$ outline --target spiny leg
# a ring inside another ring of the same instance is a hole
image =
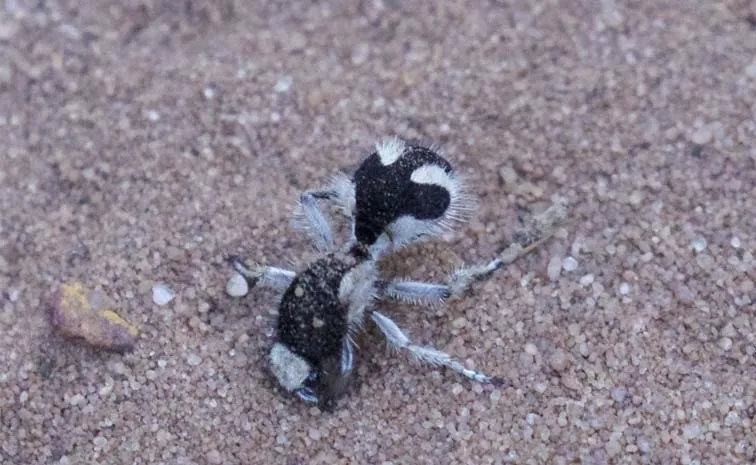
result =
[[[450,299],[459,297],[469,290],[472,284],[477,281],[482,281],[488,278],[499,268],[495,260],[484,265],[469,266],[455,270],[450,277],[449,282],[444,284],[399,279],[386,282],[379,282],[379,296],[382,297],[414,304],[426,304],[435,305],[440,304]]]
[[[371,317],[385,336],[389,344],[394,347],[407,350],[415,360],[435,366],[444,366],[473,380],[478,382],[500,384],[502,379],[488,376],[480,372],[465,368],[461,363],[453,358],[449,355],[432,347],[414,344],[402,330],[388,317],[376,311],[372,311]]]
[[[451,295],[449,285],[399,279],[397,280],[379,282],[379,297],[406,302],[412,304],[425,304],[434,305],[442,303],[448,299]]]
[[[304,231],[309,237],[317,249],[321,251],[328,251],[334,248],[333,236],[330,225],[324,213],[318,208],[317,200],[326,200],[334,203],[340,207],[340,212],[346,217],[353,221],[355,202],[355,191],[353,182],[344,174],[338,174],[333,176],[328,187],[324,189],[313,189],[303,192],[300,196],[294,218],[295,227]]]
[[[249,287],[253,287],[259,284],[265,287],[282,291],[287,289],[297,273],[293,271],[271,266],[257,266],[250,268],[237,257],[231,257],[229,260],[233,266],[234,270],[247,280]]]
[[[318,207],[317,202],[318,199],[332,199],[337,194],[333,191],[325,190],[309,190],[302,193],[300,196],[294,218],[294,226],[298,229],[302,230],[310,239],[316,248],[320,251],[325,251],[332,250],[334,246],[333,236],[329,222],[323,213]]]
[[[495,271],[514,262],[521,257],[534,250],[549,239],[554,233],[566,216],[566,206],[562,203],[556,203],[542,213],[536,216],[521,230],[515,234],[514,241],[495,259],[487,263],[463,267],[454,271],[446,284],[441,284],[399,279],[380,283],[379,296],[415,304],[423,303],[430,304],[438,304],[450,299],[457,298],[465,294],[475,282],[483,281],[491,277]]]

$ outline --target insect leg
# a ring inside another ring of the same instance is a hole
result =
[[[447,283],[443,284],[399,279],[381,282],[379,286],[379,297],[402,301],[414,304],[439,304],[449,299],[457,298],[466,294],[474,283],[488,279],[499,269],[514,262],[547,241],[554,233],[566,216],[566,206],[558,202],[539,215],[535,216],[524,228],[516,233],[513,242],[495,259],[483,264],[465,266],[453,271]]]
[[[231,258],[233,269],[246,279],[250,287],[260,284],[262,286],[278,290],[284,290],[288,288],[295,276],[295,272],[293,271],[271,266],[255,266],[251,268],[247,267],[240,259],[235,258]]]
[[[414,344],[402,330],[388,317],[378,312],[374,311],[371,316],[372,320],[375,322],[386,338],[389,344],[394,347],[407,350],[415,360],[435,366],[444,366],[453,370],[474,381],[485,383],[499,383],[500,379],[490,377],[480,372],[465,368],[461,363],[447,354],[432,347]]]
[[[338,174],[333,177],[328,188],[307,190],[301,194],[295,211],[294,224],[296,228],[304,231],[319,251],[328,251],[334,248],[333,236],[330,225],[325,214],[318,208],[317,200],[328,200],[338,205],[342,214],[348,218],[353,220],[355,201],[355,191],[353,183],[346,175]]]

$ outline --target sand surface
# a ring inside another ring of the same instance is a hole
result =
[[[75,1],[5,0],[0,22],[0,464],[452,464],[748,464],[756,460],[756,9],[750,1],[554,0],[403,2],[398,0],[257,2],[193,0]],[[503,245],[522,211],[565,196],[571,204],[569,220],[549,244],[475,288],[474,296],[436,309],[394,305],[384,307],[418,341],[451,351],[467,365],[510,380],[503,388],[475,385],[447,371],[417,366],[389,353],[373,329],[362,341],[355,386],[333,414],[323,413],[279,392],[263,371],[265,352],[273,337],[275,301],[266,291],[233,300],[225,294],[228,254],[239,253],[257,262],[299,267],[313,257],[303,236],[293,233],[288,218],[298,192],[324,183],[335,170],[355,164],[378,137],[392,134],[437,143],[471,183],[481,202],[476,218],[444,241],[411,250],[392,264],[394,272],[438,280],[455,265],[490,259]],[[142,333],[135,351],[121,356],[70,342],[51,331],[46,312],[57,284],[77,279],[106,291]],[[164,282],[177,296],[163,307],[153,303],[152,287]]]

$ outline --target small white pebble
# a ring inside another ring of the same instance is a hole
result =
[[[620,403],[624,401],[628,394],[628,392],[626,388],[622,387],[617,387],[613,389],[612,388],[611,395],[612,397],[615,401]]]
[[[308,40],[306,36],[301,32],[297,31],[291,31],[287,38],[287,42],[285,45],[289,50],[293,51],[297,51],[305,49],[307,45]]]
[[[155,439],[159,442],[158,443],[164,444],[171,440],[171,433],[162,429],[159,429],[155,435]]]
[[[111,377],[98,391],[99,397],[103,398],[107,397],[112,391],[114,387],[114,383]]]
[[[689,304],[695,302],[696,294],[686,285],[681,283],[673,287],[676,292],[677,298],[682,302]]]
[[[223,460],[220,453],[217,449],[211,449],[207,454],[207,459],[209,463],[214,464],[218,464],[222,463]]]
[[[370,52],[370,47],[368,43],[364,42],[353,47],[351,55],[351,60],[352,64],[357,66],[361,65],[366,62],[369,56]]]
[[[506,185],[514,185],[517,181],[518,177],[517,173],[513,168],[509,166],[504,166],[506,167],[500,168],[499,175]]]
[[[111,427],[115,424],[112,418],[108,417],[99,423],[99,427],[102,428],[109,428]]]
[[[20,29],[19,23],[5,20],[3,17],[4,20],[0,23],[0,40],[6,41],[10,39],[17,34]],[[5,10],[9,12],[13,10],[13,6],[8,6],[20,2],[10,1],[5,3]]]
[[[736,454],[741,455],[745,454],[746,451],[750,442],[751,441],[741,440],[740,439],[733,449]],[[701,464],[696,464],[699,465]]]
[[[211,86],[208,86],[204,88],[203,93],[205,99],[210,100],[214,98],[216,96],[217,92],[215,88]]]
[[[683,435],[688,439],[693,439],[697,437],[701,434],[701,428],[698,424],[695,423],[687,425],[683,428]]]
[[[558,256],[553,256],[549,261],[547,267],[547,274],[550,280],[553,281],[558,280],[561,270],[562,259]]]
[[[165,305],[171,301],[175,298],[175,293],[169,288],[163,284],[155,284],[152,289],[152,298],[154,303],[160,306]]]
[[[195,366],[199,365],[202,361],[202,359],[199,355],[192,353],[188,355],[187,359],[187,363],[191,366]]]
[[[622,282],[619,286],[618,290],[621,295],[626,295],[630,293],[631,288],[630,284],[626,282]]]
[[[741,420],[737,412],[733,411],[729,411],[724,420],[724,424],[729,427],[736,426],[740,425]]]
[[[581,285],[586,286],[591,285],[594,281],[594,275],[592,274],[587,274],[583,276],[582,276],[579,281]]]
[[[731,239],[730,243],[733,248],[737,248],[736,249],[741,247],[741,242],[739,238],[735,236]]]
[[[535,355],[538,353],[538,349],[536,345],[532,343],[528,343],[524,345],[524,350],[527,354],[531,355]]]
[[[70,24],[61,24],[58,29],[61,33],[65,35],[69,39],[74,41],[81,40],[82,36],[82,32],[77,28]]]
[[[642,191],[638,190],[634,190],[629,196],[628,198],[629,202],[633,205],[639,205],[644,202],[643,201],[644,197],[644,193]]]
[[[228,281],[226,287],[226,291],[230,297],[241,297],[245,296],[249,292],[249,288],[247,280],[238,272],[234,272]]]
[[[640,437],[636,439],[636,443],[638,447],[639,450],[644,454],[649,452],[651,447],[651,442],[650,444],[649,440],[644,437]]]
[[[712,132],[709,126],[705,125],[694,132],[691,136],[691,141],[695,144],[699,145],[703,145],[707,144],[711,141],[712,137]]]
[[[756,79],[756,61],[754,61],[745,68],[745,71],[746,75],[752,78]]]
[[[615,456],[621,452],[621,446],[617,440],[615,439],[610,439],[606,445],[605,446],[605,450],[607,454],[611,457]]]
[[[707,245],[707,241],[704,237],[699,237],[694,240],[691,244],[691,248],[697,252],[699,253],[706,249]]]
[[[293,84],[293,79],[290,75],[285,75],[280,77],[274,86],[274,91],[277,93],[284,93],[290,90]]]
[[[552,369],[558,372],[564,371],[567,367],[569,363],[567,355],[564,351],[560,349],[556,349],[549,357],[549,364]]]
[[[574,257],[570,256],[566,257],[565,257],[563,261],[562,266],[565,271],[570,272],[576,270],[578,266],[578,262],[577,261]]]
[[[607,26],[611,28],[619,28],[623,24],[624,20],[623,16],[619,10],[615,6],[613,1],[607,1],[605,0],[601,2],[602,6],[602,17],[603,23]]]
[[[578,350],[579,352],[582,356],[587,358],[590,354],[590,348],[587,343],[583,342],[581,342],[578,346]]]

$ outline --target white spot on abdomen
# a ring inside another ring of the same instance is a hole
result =
[[[440,166],[430,164],[419,167],[411,173],[411,181],[418,184],[435,185],[445,188],[453,196],[458,190],[459,184],[457,180]]]
[[[405,142],[397,138],[389,138],[391,139],[386,139],[376,144],[376,149],[382,165],[387,166],[392,164],[398,160],[402,156],[406,149]]]
[[[301,357],[294,353],[286,346],[280,343],[275,343],[272,348],[269,355],[269,359],[272,371],[282,387],[290,391],[299,388],[310,373],[311,368],[307,362]]]

